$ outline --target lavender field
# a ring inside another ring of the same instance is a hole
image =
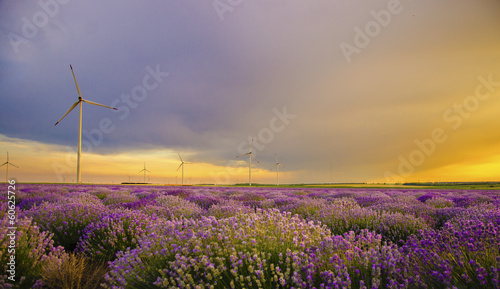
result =
[[[181,187],[58,185],[33,185],[21,184],[16,187],[17,234],[16,239],[16,282],[7,279],[8,245],[8,209],[5,196],[0,213],[1,225],[0,262],[4,268],[0,282],[1,288],[303,288],[500,288],[500,191],[344,189]]]

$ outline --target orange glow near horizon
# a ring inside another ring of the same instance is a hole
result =
[[[152,173],[146,173],[146,182],[160,184],[181,184],[182,169],[177,170],[180,164],[177,152],[161,150],[153,151],[136,151],[112,155],[100,155],[92,153],[82,153],[82,183],[102,183],[143,182],[144,174],[139,172],[143,169],[145,162],[146,168]],[[2,148],[9,152],[11,162],[19,166],[19,169],[15,168],[10,170],[10,176],[22,182],[76,182],[76,155],[69,147],[54,145],[48,145],[32,141],[9,138],[1,136],[0,141]],[[190,164],[185,164],[184,171],[184,184],[223,184],[248,183],[248,162],[237,159],[231,167],[213,165],[208,163],[192,163],[189,159],[189,153],[182,153],[183,159]],[[252,183],[276,183],[276,172],[260,168],[252,163]],[[284,182],[289,181],[286,172],[280,172],[280,179]],[[0,168],[0,177],[2,172]]]
[[[176,152],[164,150],[155,151],[137,151],[112,155],[102,155],[87,153],[83,155],[82,172],[82,183],[106,183],[143,182],[144,175],[140,172],[145,161],[147,169],[152,172],[146,174],[146,182],[158,184],[181,184],[181,170],[176,171],[180,163]],[[10,162],[20,167],[10,169],[10,176],[22,182],[74,182],[76,173],[76,158],[68,147],[44,144],[32,141],[8,138],[1,136],[0,141],[3,149],[10,152]],[[399,180],[404,182],[451,181],[500,181],[500,153],[492,157],[474,161],[451,163],[439,167],[417,170],[410,177]],[[244,160],[235,160],[232,166],[228,167],[215,165],[207,163],[194,163],[185,165],[184,172],[184,184],[225,184],[248,183],[248,163]],[[276,180],[276,172],[253,165],[252,170],[252,182],[274,184]],[[315,172],[299,171],[280,172],[280,183],[303,183],[302,177]],[[358,179],[357,182],[364,182],[385,183],[384,178]],[[340,174],[334,174],[333,182],[346,182],[338,176],[346,177],[347,171]],[[330,181],[330,176],[323,180],[311,178],[315,182],[321,182],[326,183]],[[183,158],[188,162],[190,153],[184,153]],[[330,175],[330,172],[321,172],[323,176]],[[0,168],[0,177],[5,172]]]

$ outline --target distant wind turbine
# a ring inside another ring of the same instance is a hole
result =
[[[70,64],[70,69],[71,69],[76,86],[78,93],[78,101],[73,104],[70,108],[55,124],[56,125],[67,115],[78,105],[79,105],[79,128],[78,141],[77,164],[77,183],[81,183],[81,147],[82,125],[82,104],[83,102],[94,105],[99,106],[100,106],[116,110],[118,109],[112,107],[103,105],[98,103],[83,99],[81,96],[81,92],[71,65]]]
[[[251,186],[251,162],[252,156],[259,164],[259,162],[254,156],[252,153],[253,140],[252,138],[251,144],[250,151],[247,153],[240,155],[236,156],[238,157],[245,156],[245,155],[249,155],[249,186]]]
[[[9,162],[9,155],[7,151],[7,161],[1,165],[0,166],[0,167],[6,165],[6,182],[8,182],[9,181],[8,176],[9,169],[9,165],[13,166],[17,168],[19,168],[19,167]]]
[[[276,163],[273,167],[276,167],[277,177],[277,186],[279,186],[279,166],[283,166],[284,167],[283,165],[279,163],[277,156],[277,153],[275,153]]]
[[[146,166],[144,161],[144,166],[143,170],[139,171],[139,173],[144,172],[144,183],[146,183],[146,172],[152,173],[150,171],[146,169]]]
[[[181,183],[183,186],[184,182],[183,184],[184,170],[184,166],[185,164],[189,164],[191,163],[187,163],[183,161],[180,154],[178,152],[179,157],[181,161],[181,163],[177,170],[177,171],[182,168],[182,178]]]

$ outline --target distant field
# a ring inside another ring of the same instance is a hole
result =
[[[271,184],[252,184],[252,187],[257,188],[263,187],[274,188],[364,188],[387,189],[435,189],[440,190],[444,189],[461,190],[500,190],[500,183],[494,182],[485,182],[483,183],[479,182],[477,183],[430,183],[408,184],[384,184],[346,183],[336,184],[338,183],[330,184],[287,184],[278,186]],[[205,184],[183,185],[183,186],[176,184],[143,184],[133,183],[113,184],[88,183],[80,185],[105,186],[157,186],[180,187],[248,187],[248,184],[224,185]],[[27,183],[25,184],[52,185],[74,185],[70,183]]]
[[[304,185],[304,187],[308,187],[343,188],[378,188],[393,189],[391,188],[402,189],[408,188],[417,189],[443,189],[466,190],[500,190],[500,183],[479,183],[471,184],[467,183],[459,184],[461,183],[453,184],[427,184],[423,183],[418,185],[416,184],[409,185],[397,184],[399,185],[391,184],[331,184]]]

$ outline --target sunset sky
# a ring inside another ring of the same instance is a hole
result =
[[[78,109],[73,110],[59,125],[53,126],[77,99],[78,95],[69,65],[73,68],[84,99],[115,107],[116,111],[87,104],[83,106],[82,182],[108,182],[143,181],[142,171],[145,162],[148,170],[147,181],[154,183],[180,183],[178,152],[188,164],[184,170],[185,183],[248,183],[248,158],[235,158],[250,149],[250,139],[254,139],[253,153],[260,163],[252,162],[253,183],[273,183],[277,174],[272,170],[277,152],[280,164],[280,181],[284,183],[448,181],[500,181],[500,2],[496,0],[462,0],[282,1],[234,1],[220,0],[210,1],[42,0],[38,1],[0,1],[0,164],[5,163],[8,150],[11,162],[20,168],[9,167],[9,174],[20,182],[74,182],[76,178],[76,154],[78,135]],[[0,170],[0,182],[5,180],[4,165]]]

